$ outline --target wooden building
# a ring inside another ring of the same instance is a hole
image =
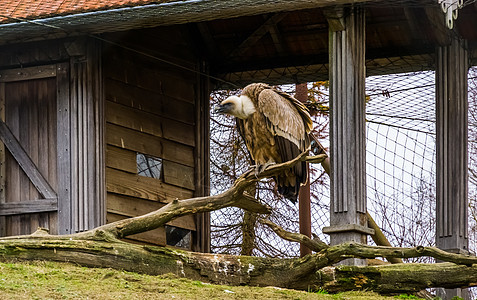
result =
[[[438,208],[436,241],[441,248],[453,251],[467,251],[466,224],[467,182],[467,105],[466,84],[468,66],[477,64],[477,5],[474,1],[422,0],[374,1],[358,0],[276,0],[272,1],[230,0],[177,0],[71,1],[24,0],[0,5],[0,99],[4,148],[1,155],[0,235],[29,233],[39,225],[50,228],[52,232],[66,233],[85,230],[105,222],[144,213],[172,199],[208,194],[208,99],[211,88],[240,87],[251,82],[266,82],[272,84],[295,83],[331,79],[331,118],[332,200],[331,227],[326,229],[334,242],[351,239],[362,241],[369,232],[366,227],[364,144],[364,76],[424,70],[436,70],[437,112]],[[182,228],[181,235],[191,234],[193,249],[208,251],[208,216],[197,216],[174,221],[169,229]],[[167,234],[162,229],[136,237],[138,241],[164,244]],[[161,165],[153,171],[142,177],[142,165]]]

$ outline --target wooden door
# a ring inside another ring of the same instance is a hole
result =
[[[48,228],[52,234],[58,234],[57,163],[57,83],[55,66],[50,67],[32,68],[0,72],[0,106],[1,110],[0,137],[3,142],[0,146],[1,173],[0,206],[0,235],[8,236],[33,233],[38,227]]]

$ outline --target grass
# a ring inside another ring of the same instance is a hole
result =
[[[393,297],[386,297],[370,292],[349,292],[331,295],[322,290],[315,292],[298,291],[268,287],[263,288],[243,286],[238,287],[213,285],[177,277],[171,274],[156,276],[146,275],[104,268],[87,268],[65,263],[59,263],[37,261],[28,263],[0,263],[0,299],[154,299],[301,299],[335,300],[356,299],[360,300],[397,299]]]

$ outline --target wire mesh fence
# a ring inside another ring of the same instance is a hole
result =
[[[366,132],[367,136],[366,153],[367,188],[368,210],[393,245],[408,247],[419,245],[431,246],[435,244],[435,167],[436,163],[435,142],[435,76],[433,71],[374,76],[366,78]],[[243,239],[253,239],[252,251],[247,254],[276,257],[294,257],[299,255],[299,245],[282,240],[266,228],[261,226],[256,219],[245,216],[241,209],[227,208],[212,213],[212,248],[214,252],[243,254],[242,244],[251,242]],[[211,133],[211,163],[212,193],[217,193],[228,188],[236,178],[251,166],[246,150],[236,131],[234,119],[212,114]],[[470,250],[475,252],[477,231],[477,67],[469,70],[469,234]],[[322,232],[322,228],[329,225],[329,179],[320,166],[314,165],[311,169],[312,232],[325,241],[330,240]],[[273,189],[273,183],[267,181],[257,185],[257,197],[275,209],[269,219],[288,230],[298,233],[298,206],[279,197]],[[328,144],[328,90],[325,82],[308,83],[309,93],[308,103],[312,110],[316,134],[327,148]],[[218,91],[212,97],[213,105],[240,91]],[[278,88],[293,95],[295,85],[285,85]],[[255,228],[254,235],[243,235],[243,229]],[[427,259],[414,259],[409,261],[430,261]]]

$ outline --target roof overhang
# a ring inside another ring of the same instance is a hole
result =
[[[178,1],[119,8],[66,15],[28,20],[12,18],[10,23],[0,24],[0,44],[5,44],[64,37],[68,36],[120,31],[141,28],[198,22],[254,15],[273,12],[290,11],[328,6],[345,5],[367,2],[382,2],[378,0],[371,1],[367,0],[254,0],[185,0]]]

